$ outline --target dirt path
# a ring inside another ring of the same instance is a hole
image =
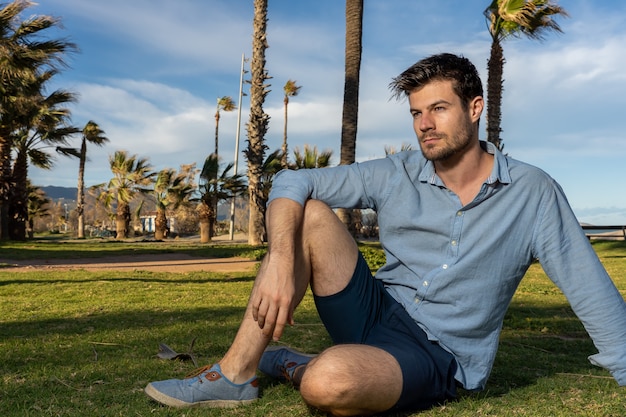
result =
[[[230,258],[200,258],[182,254],[158,254],[154,255],[137,255],[97,258],[67,259],[31,260],[22,261],[0,260],[0,262],[10,266],[0,269],[6,272],[31,272],[35,270],[71,270],[82,269],[91,271],[106,270],[140,270],[162,272],[182,272],[197,271],[220,272],[249,272],[253,271],[257,262],[249,259],[236,257]]]

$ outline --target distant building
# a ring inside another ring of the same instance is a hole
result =
[[[146,215],[140,216],[141,228],[141,233],[154,233],[156,228],[156,223],[155,225],[156,217],[156,212],[151,212]],[[167,234],[176,232],[175,227],[175,218],[167,218]]]

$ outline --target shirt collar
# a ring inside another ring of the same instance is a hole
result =
[[[491,173],[484,183],[489,184],[494,184],[498,182],[503,184],[507,184],[511,183],[511,179],[509,171],[507,158],[497,149],[493,143],[484,141],[480,141],[481,147],[494,156],[494,165]],[[440,186],[445,186],[441,179],[436,174],[434,165],[432,161],[428,160],[419,176],[419,182],[427,182],[433,185]]]

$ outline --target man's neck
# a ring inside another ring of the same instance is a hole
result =
[[[438,175],[446,186],[458,196],[461,201],[462,205],[466,205],[474,199],[480,190],[481,186],[489,176],[493,168],[494,160],[494,156],[483,149],[477,140],[467,150],[447,159],[434,162],[435,169]]]

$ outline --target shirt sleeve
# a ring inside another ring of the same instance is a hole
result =
[[[333,208],[369,208],[376,209],[376,201],[387,193],[385,185],[393,173],[394,162],[387,158],[364,162],[325,168],[314,169],[284,170],[279,172],[274,178],[269,197],[268,203],[277,198],[287,198],[295,201],[303,205],[309,199],[316,199],[324,202]]]
[[[547,275],[563,292],[575,313],[581,321],[598,349],[598,353],[589,357],[590,363],[608,369],[621,386],[626,386],[626,303],[598,258],[571,209],[560,187],[554,182],[543,200],[535,232],[535,254]]]

